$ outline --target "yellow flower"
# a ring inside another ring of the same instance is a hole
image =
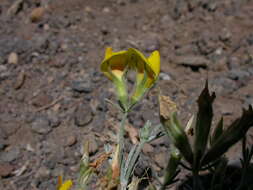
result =
[[[62,176],[59,176],[58,179],[58,186],[57,190],[69,190],[73,184],[72,181],[73,180],[68,180],[63,182],[65,183],[62,183]]]
[[[155,51],[147,58],[139,51],[133,48],[130,48],[126,51],[113,52],[111,47],[106,49],[105,57],[101,65],[101,70],[109,79],[113,81],[116,87],[119,99],[125,110],[125,111],[131,107],[140,100],[140,99],[145,93],[154,84],[158,77],[160,70],[160,56],[158,51]],[[136,73],[136,78],[135,89],[129,103],[128,99],[127,92],[124,75],[128,70],[135,70],[137,74]]]
[[[141,82],[145,77],[144,75],[146,72],[146,77],[145,86],[146,88],[150,88],[155,82],[159,74],[160,70],[160,56],[158,51],[154,51],[147,59],[140,51],[136,50],[138,49],[130,48],[128,51],[130,55],[131,59],[131,66],[137,69],[137,84]]]
[[[131,104],[134,104],[140,100],[140,99],[145,93],[148,89],[152,87],[152,86],[156,81],[159,75],[160,71],[160,55],[158,51],[155,51],[147,58],[140,52],[136,49],[130,48],[129,51],[131,59],[132,64],[136,65],[134,66],[137,70],[137,74],[136,85],[134,92],[131,98]]]
[[[107,47],[109,48],[106,48],[105,57],[101,65],[101,71],[111,80],[112,80],[116,77],[117,79],[121,80],[125,71],[126,71],[126,67],[128,66],[128,52],[126,51],[113,52],[111,47]]]
[[[127,51],[113,52],[111,47],[110,47],[106,49],[104,61],[103,59],[101,66],[101,71],[111,80],[112,80],[116,87],[117,94],[120,104],[121,107],[125,112],[128,108],[128,100],[126,84],[123,76],[127,70],[128,64],[128,53]]]

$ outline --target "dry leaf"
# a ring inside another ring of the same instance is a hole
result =
[[[159,101],[160,111],[160,115],[163,119],[168,120],[170,118],[171,114],[172,113],[176,111],[177,109],[176,103],[171,100],[169,96],[167,96],[159,95]]]
[[[26,76],[24,71],[21,71],[18,75],[14,85],[14,87],[16,90],[20,89],[23,85],[25,81]]]
[[[137,129],[130,125],[126,125],[126,130],[129,136],[131,141],[132,141],[133,144],[137,144],[139,142],[138,137],[139,134]]]
[[[100,155],[96,160],[89,164],[89,166],[96,169],[101,166],[104,161],[108,159],[111,153],[104,153]]]

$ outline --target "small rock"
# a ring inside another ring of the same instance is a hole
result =
[[[167,135],[165,135],[161,137],[154,140],[150,142],[151,145],[157,147],[162,146],[169,147],[170,146],[169,137],[168,139]]]
[[[0,162],[0,177],[5,177],[9,176],[12,172],[14,168],[11,164],[6,163],[2,163],[2,165]]]
[[[10,74],[10,73],[5,65],[0,65],[0,81],[8,78]]]
[[[151,145],[147,143],[145,143],[142,150],[144,152],[142,153],[148,154],[149,153],[153,153],[154,151],[154,147]]]
[[[227,65],[228,64],[229,69],[235,69],[239,67],[240,67],[240,61],[238,57],[237,57],[231,56],[233,57],[229,57],[228,61]]]
[[[197,44],[190,44],[182,45],[182,46],[178,44],[179,45],[176,45],[175,51],[175,55],[178,56],[189,55],[194,54],[199,51],[197,46],[195,45]]]
[[[102,12],[107,13],[111,12],[110,11],[110,8],[108,7],[104,7],[102,11]]]
[[[71,165],[75,165],[77,162],[77,160],[72,157],[68,157],[70,158],[65,158],[59,161],[59,163],[66,165],[69,165],[67,166]]]
[[[134,175],[137,176],[142,177],[149,174],[148,173],[148,172],[152,166],[153,169],[153,164],[150,163],[150,159],[149,161],[148,158],[144,156],[141,153],[140,158],[138,161],[138,163],[134,171]]]
[[[60,167],[56,167],[52,170],[51,174],[52,176],[57,178],[59,175],[59,174],[63,174],[64,172],[64,168]]]
[[[70,166],[69,168],[71,172],[78,173],[80,169],[80,166],[78,165],[74,166]]]
[[[225,41],[223,42],[230,40],[232,36],[231,32],[226,28],[225,29],[224,27],[220,33],[220,37],[221,41]]]
[[[16,80],[14,84],[14,88],[17,90],[21,88],[23,85],[25,81],[26,75],[24,71],[21,71],[18,75]]]
[[[68,48],[68,44],[64,43],[63,42],[60,46],[61,50],[66,51]]]
[[[72,84],[72,88],[73,90],[78,92],[81,93],[88,93],[92,92],[92,85],[90,81],[88,80],[85,80],[81,81],[73,81]]]
[[[241,80],[239,81],[244,80],[251,75],[250,74],[250,73],[246,71],[240,70],[242,69],[235,69],[231,70],[228,74],[228,78],[232,79],[233,80]]]
[[[17,53],[13,52],[9,54],[8,59],[8,63],[11,64],[17,64],[18,62],[18,57]]]
[[[44,30],[47,31],[51,28],[50,27],[48,24],[44,24],[43,27]]]
[[[205,58],[201,56],[188,55],[186,56],[179,56],[175,58],[175,63],[181,65],[189,66],[200,67],[207,67],[210,63],[210,61]]]
[[[15,147],[9,150],[10,151],[5,152],[0,156],[0,160],[4,162],[11,162],[15,160],[19,157],[20,153],[20,152],[19,148]]]
[[[15,15],[20,11],[21,11],[23,6],[24,0],[16,0],[7,11],[7,15],[11,16]]]
[[[171,76],[169,74],[161,72],[159,75],[159,78],[162,80],[168,81],[171,80]]]
[[[232,80],[223,76],[218,76],[214,77],[214,78],[210,80],[210,91],[214,91],[218,94],[224,94],[233,92],[234,90],[238,88],[237,84]]]
[[[204,32],[201,37],[197,42],[196,44],[198,48],[200,54],[205,55],[207,55],[213,52],[218,48],[217,45],[215,38],[214,40],[211,33],[209,32]]]
[[[41,20],[45,12],[45,8],[41,7],[40,7],[33,9],[30,15],[30,18],[31,22],[37,22]]]
[[[7,145],[6,141],[0,137],[0,151],[4,150],[4,149]]]
[[[149,39],[145,39],[142,46],[143,46],[144,50],[148,52],[151,52],[159,49],[160,48],[160,44],[159,40],[157,36],[150,36],[150,37]]]
[[[122,5],[122,6],[126,5],[126,0],[117,0],[117,4]]]
[[[11,136],[11,135],[15,134],[20,127],[20,124],[17,123],[13,121],[6,121],[8,122],[3,122],[1,123],[1,127],[4,132],[7,136]]]
[[[99,113],[95,115],[92,121],[91,125],[93,130],[96,132],[100,133],[104,130],[103,125],[100,124],[103,123],[105,120],[105,113],[101,112],[97,112]]]
[[[50,177],[50,170],[47,168],[43,166],[41,167],[40,167],[35,175],[35,178],[46,178]]]
[[[212,2],[214,3],[209,3],[208,6],[208,10],[214,12],[217,8],[217,2]]]
[[[92,121],[93,117],[93,115],[90,107],[87,103],[86,105],[82,104],[77,108],[77,111],[75,113],[75,124],[80,127],[82,126],[86,126],[87,125]]]
[[[161,168],[162,168],[166,167],[167,161],[168,163],[168,153],[166,152],[160,152],[162,153],[155,154],[154,159],[157,165]]]
[[[69,136],[68,136],[65,142],[65,146],[70,146],[74,145],[77,141],[76,136],[75,135],[71,135]]]
[[[58,118],[57,115],[52,113],[52,114],[49,115],[50,126],[54,128],[58,127],[61,123],[60,118],[59,120],[59,116]]]
[[[40,107],[50,104],[53,100],[52,96],[49,95],[43,92],[41,93],[37,96],[36,96],[32,102],[33,105],[37,107]]]
[[[221,114],[226,116],[228,115],[232,115],[239,112],[241,110],[237,108],[241,107],[240,106],[241,102],[237,100],[233,99],[230,99],[222,97],[218,97],[216,101],[217,101],[218,105],[217,104],[217,109],[220,110]]]
[[[50,123],[47,117],[43,116],[38,116],[40,117],[35,118],[35,120],[33,121],[31,129],[35,132],[39,134],[47,134],[52,130],[52,126],[51,128]]]
[[[5,60],[1,55],[0,57],[0,65],[3,64],[4,64]]]

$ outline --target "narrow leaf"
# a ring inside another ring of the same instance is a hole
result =
[[[210,149],[203,158],[202,163],[204,165],[217,159],[221,156],[232,146],[240,140],[245,136],[249,128],[253,126],[253,110],[251,105],[248,110],[243,110],[243,112],[242,116],[234,121],[223,133],[215,142]]]
[[[216,127],[211,138],[210,143],[212,146],[218,138],[222,135],[223,131],[223,117],[222,117]]]
[[[208,87],[208,81],[206,81],[206,84],[198,99],[198,111],[196,121],[195,132],[194,151],[194,161],[195,165],[198,165],[200,160],[204,153],[207,145],[208,139],[209,134],[213,115],[212,104],[215,98],[215,94],[210,95]]]

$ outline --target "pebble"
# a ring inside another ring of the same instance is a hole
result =
[[[47,117],[43,116],[38,116],[37,119],[36,117],[34,121],[33,121],[31,129],[36,133],[41,134],[47,134],[52,130],[52,126],[50,126],[50,123]]]
[[[16,90],[20,89],[23,85],[25,81],[26,77],[26,75],[24,71],[23,71],[19,72],[19,73],[13,86]]]
[[[36,96],[32,102],[32,104],[36,107],[40,107],[50,104],[53,100],[52,96],[49,95],[43,92]]]
[[[44,30],[47,31],[51,28],[50,27],[48,24],[44,24],[43,27]]]
[[[20,149],[18,147],[14,147],[9,150],[10,151],[4,152],[4,153],[0,155],[0,160],[4,162],[11,162],[15,160],[19,157],[20,153]]]
[[[110,11],[110,8],[108,7],[104,7],[102,10],[102,12],[107,13],[111,12]]]
[[[240,59],[238,57],[232,56],[233,57],[229,57],[228,61],[228,65],[229,69],[235,69],[240,67]]]
[[[64,173],[64,168],[57,167],[52,170],[51,174],[53,177],[57,177],[62,174]]]
[[[171,80],[171,76],[169,74],[161,72],[159,75],[159,78],[162,80],[168,81]]]
[[[11,16],[15,15],[20,11],[21,11],[23,6],[24,0],[16,0],[7,11],[7,15]]]
[[[77,141],[77,139],[75,135],[71,135],[67,137],[65,144],[65,146],[70,146],[74,145]]]
[[[187,56],[181,56],[175,57],[175,61],[174,61],[176,64],[189,66],[202,67],[207,67],[210,63],[210,61],[205,58],[201,56],[189,55],[185,55]]]
[[[17,53],[13,52],[9,54],[8,59],[8,64],[17,64],[18,62],[18,57]]]
[[[140,156],[140,160],[139,158],[138,163],[134,171],[135,176],[144,177],[142,176],[147,175],[148,170],[151,168],[151,164],[149,159],[141,154]]]
[[[0,58],[0,66],[2,63],[3,65],[5,61],[3,57],[1,55]]]
[[[89,139],[88,139],[90,144],[89,145],[89,153],[91,154],[95,154],[98,150],[99,147],[95,138],[94,135],[91,135]]]
[[[8,122],[3,122],[2,121],[1,126],[7,136],[10,136],[16,133],[16,132],[20,127],[21,126],[13,121],[6,121]],[[6,116],[5,118],[7,118]]]
[[[155,154],[154,159],[157,165],[161,168],[162,168],[166,167],[167,161],[168,163],[168,159],[167,156],[168,158],[168,153],[166,152],[161,152],[157,154]]]
[[[151,145],[147,143],[145,143],[142,150],[143,152],[143,153],[147,154],[155,152],[154,151],[154,147]]]
[[[231,39],[232,35],[230,31],[226,28],[223,28],[220,33],[220,36],[219,36],[222,42],[223,41],[227,41]]]
[[[0,81],[8,78],[10,74],[10,73],[5,65],[0,65]]]
[[[228,78],[221,76],[217,76],[210,80],[210,91],[214,91],[217,94],[222,94],[220,95],[233,92],[234,90],[238,88],[235,82],[232,80]]]
[[[142,45],[144,49],[144,50],[148,52],[152,52],[159,49],[160,48],[160,44],[159,40],[157,36],[150,36],[149,39],[145,39],[142,44],[144,45]]]
[[[11,175],[12,172],[14,168],[11,164],[7,163],[0,163],[0,177],[6,177],[10,175]]]
[[[92,85],[90,81],[88,80],[83,80],[81,81],[73,81],[72,84],[72,89],[77,92],[82,93],[88,93],[92,92]]]
[[[4,150],[4,149],[7,145],[7,143],[0,135],[0,151]]]
[[[80,127],[88,125],[92,120],[93,119],[93,115],[90,107],[88,104],[81,104],[77,109],[76,113],[75,111],[75,117],[74,115],[75,120],[75,124]]]
[[[61,122],[59,118],[56,114],[52,113],[49,115],[49,119],[48,117],[50,124],[50,126],[54,128],[58,127],[61,123]]]
[[[37,22],[41,20],[45,12],[45,8],[41,7],[40,7],[33,9],[30,15],[30,18],[31,22]]]
[[[50,170],[44,166],[41,166],[37,171],[37,172],[34,177],[37,178],[48,178],[50,175]]]
[[[228,74],[228,78],[232,79],[233,80],[244,80],[251,75],[250,74],[250,73],[246,71],[239,69],[235,69],[231,70]]]

